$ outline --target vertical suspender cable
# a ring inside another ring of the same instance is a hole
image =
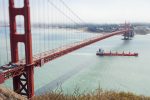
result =
[[[1,51],[2,49],[1,48],[2,48],[2,41],[1,41],[2,40],[2,29],[3,27],[2,27],[2,22],[0,21],[0,43],[1,43],[1,45],[0,45],[0,67],[2,65],[1,58],[3,56],[1,54],[2,51]],[[2,19],[2,16],[0,16],[0,19]],[[1,4],[1,3],[0,3]],[[0,6],[1,6],[1,5]]]
[[[63,44],[62,45],[62,46],[65,45],[66,42],[67,30],[66,28],[62,30],[64,31],[60,34],[63,34],[61,35]],[[62,17],[62,19],[60,20],[62,20],[61,24],[65,24],[66,23],[64,17]],[[62,7],[63,11],[65,11],[64,7]],[[66,11],[66,13],[67,13],[67,12]]]
[[[36,5],[36,9],[35,7],[36,11],[37,20],[35,24],[35,29],[37,34],[35,34],[37,38],[36,37],[37,43],[37,53],[40,54],[40,46],[39,48],[40,44],[40,39],[39,32],[40,30],[39,23],[40,25],[39,20],[39,14],[38,16],[39,9],[39,7],[38,3],[39,5],[39,0],[37,0]]]
[[[43,0],[44,3],[43,8],[43,13],[44,17],[42,18],[44,18],[43,23],[44,21],[44,51],[48,51],[45,49],[47,49],[46,46],[47,48],[46,43],[46,23],[47,21],[46,16],[46,12],[45,9],[46,11],[45,7],[46,5],[45,4],[45,0]]]
[[[44,3],[42,6],[42,14],[43,16],[41,20],[42,20],[42,33],[40,34],[44,35],[43,39],[42,37],[43,44],[43,48],[42,52],[45,51],[45,27],[44,24],[45,24],[44,19],[45,18],[44,15]],[[44,2],[43,0],[42,4]]]
[[[40,0],[38,0],[37,5],[37,13],[38,19],[37,23],[38,33],[38,50],[39,48],[38,53],[41,54],[41,48],[43,48],[39,46],[42,46],[40,41],[43,41],[41,39],[40,30],[41,32],[41,28],[40,25],[41,27],[40,23],[41,25],[40,20],[40,14],[39,14],[41,6],[40,8]],[[41,56],[41,55],[40,54],[40,56]]]
[[[39,34],[40,38],[40,40],[42,43],[41,42],[39,46],[40,50],[40,53],[43,52],[43,43],[42,30],[43,32],[42,27],[42,23],[43,25],[41,17],[42,12],[41,13],[39,11],[39,19],[40,25],[39,23],[40,28],[39,26],[40,30]],[[41,3],[42,0],[39,1],[39,6],[40,11],[42,11],[42,10],[42,8],[40,4],[42,4],[42,1]],[[41,54],[40,56],[42,56]],[[40,8],[41,8],[41,9],[40,9]]]
[[[47,29],[48,27],[47,32],[48,36],[47,34],[48,38],[47,36],[48,41],[47,39],[48,43],[47,41],[48,45],[48,50],[50,50],[50,40],[49,39],[50,33],[49,29],[50,31],[50,20],[49,16],[50,18],[49,13],[49,12],[48,8],[49,10],[48,5],[46,2],[47,11],[48,19],[47,23],[48,21],[47,25]]]
[[[4,20],[5,32],[5,36],[6,48],[6,55],[7,59],[6,57],[8,63],[9,60],[8,55],[8,47],[7,38],[8,40],[7,33],[6,29],[7,31],[6,26],[7,26],[6,19],[6,15],[5,10],[6,12],[5,6],[5,2],[3,2],[4,15]]]
[[[53,37],[54,39],[53,30],[53,25],[54,27],[53,23],[54,25],[53,20],[53,7],[51,10],[51,23],[52,27],[51,31],[52,31],[51,35],[52,35],[51,39],[52,43],[51,46],[52,44],[52,49],[56,48],[54,46],[54,41]],[[48,5],[49,5],[49,4],[48,3]]]
[[[80,24],[86,24],[86,22],[79,17],[67,4],[62,0],[59,0],[68,10],[71,14],[72,12],[72,15],[76,17],[81,23],[80,22],[79,26],[83,26]],[[80,36],[80,39],[84,40],[83,39],[83,31]],[[75,24],[74,26],[73,24],[74,28],[76,28]],[[77,25],[77,27],[78,27],[78,26]]]

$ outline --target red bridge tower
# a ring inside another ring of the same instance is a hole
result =
[[[24,7],[22,8],[15,8],[14,4],[14,0],[9,0],[9,10],[10,28],[10,36],[11,54],[11,62],[14,63],[18,62],[19,61],[18,44],[20,42],[24,43],[25,47],[25,54],[26,66],[24,72],[18,76],[15,76],[13,79],[13,85],[14,91],[22,95],[26,95],[29,99],[30,98],[34,95],[34,71],[32,63],[33,63],[32,56],[32,39],[31,34],[30,17],[30,13],[29,0],[24,0]],[[16,29],[16,16],[23,16],[24,18],[24,33],[22,34],[17,32]]]

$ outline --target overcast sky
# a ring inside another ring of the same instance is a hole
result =
[[[129,22],[145,22],[149,23],[150,21],[150,0],[63,0],[78,16],[86,22],[91,23],[123,23],[125,20]],[[51,1],[49,2],[46,0],[30,0],[31,2],[31,18],[32,22],[38,22],[55,23],[59,23],[66,22],[66,23],[75,21],[80,23],[80,21],[65,8],[59,0],[48,0]],[[4,10],[5,12],[5,16],[8,16],[8,9],[3,9],[8,7],[8,0],[0,0],[0,17],[1,15],[0,19],[1,21],[4,20]],[[65,16],[53,6],[50,3],[51,2],[56,6],[67,16]],[[21,4],[21,1],[24,1],[22,0],[14,0],[17,1],[17,4]]]
[[[150,0],[64,0],[73,9],[81,16],[81,18],[85,19],[90,22],[99,22],[97,23],[104,22],[122,22],[126,20],[128,21],[135,22],[150,22]]]

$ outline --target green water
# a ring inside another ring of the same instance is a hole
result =
[[[73,92],[75,88],[80,88],[81,93],[82,91],[90,92],[94,90],[99,87],[100,87],[105,90],[127,91],[132,92],[137,94],[150,95],[150,85],[149,87],[150,81],[149,77],[150,75],[150,60],[149,62],[150,56],[150,45],[149,47],[150,41],[150,35],[137,35],[131,40],[127,41],[121,40],[123,36],[115,36],[111,38],[98,42],[94,44],[78,50],[62,57],[55,60],[47,64],[46,64],[41,68],[36,68],[35,71],[34,75],[35,79],[35,89],[36,95],[43,93],[47,91],[56,89],[59,85],[63,88],[65,93],[73,93]],[[100,57],[95,55],[96,51],[100,48],[102,48],[106,51],[110,51],[109,50],[121,52],[124,51],[128,51],[140,53],[138,57]],[[66,38],[66,41],[63,41],[64,43],[68,43],[81,40],[80,35],[76,35],[77,31],[72,34],[76,36],[76,38],[71,38],[72,35],[69,37],[63,37],[64,32],[57,32],[57,36],[55,37],[60,37],[56,40],[48,39],[45,44],[45,49],[49,49],[47,46],[49,42],[53,42],[59,45],[62,44],[62,39]],[[37,53],[43,50],[40,49],[38,50],[35,49],[40,45],[35,45],[41,43],[34,42],[36,40],[36,36],[33,36],[33,48],[34,53]],[[8,87],[12,87],[11,82],[13,80],[9,80],[2,84]],[[95,36],[88,33],[87,33],[84,38],[90,37],[91,36]],[[56,45],[51,45],[50,48],[54,48],[58,46]],[[40,35],[37,40],[42,42],[42,38],[40,41]],[[33,35],[35,35],[37,31],[35,31]],[[46,39],[47,35],[45,38]]]

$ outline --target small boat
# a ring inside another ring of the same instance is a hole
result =
[[[96,55],[101,56],[138,56],[138,53],[129,53],[131,52],[127,53],[123,52],[122,53],[114,52],[109,51],[111,52],[104,52],[104,50],[103,49],[99,49],[96,54]]]

